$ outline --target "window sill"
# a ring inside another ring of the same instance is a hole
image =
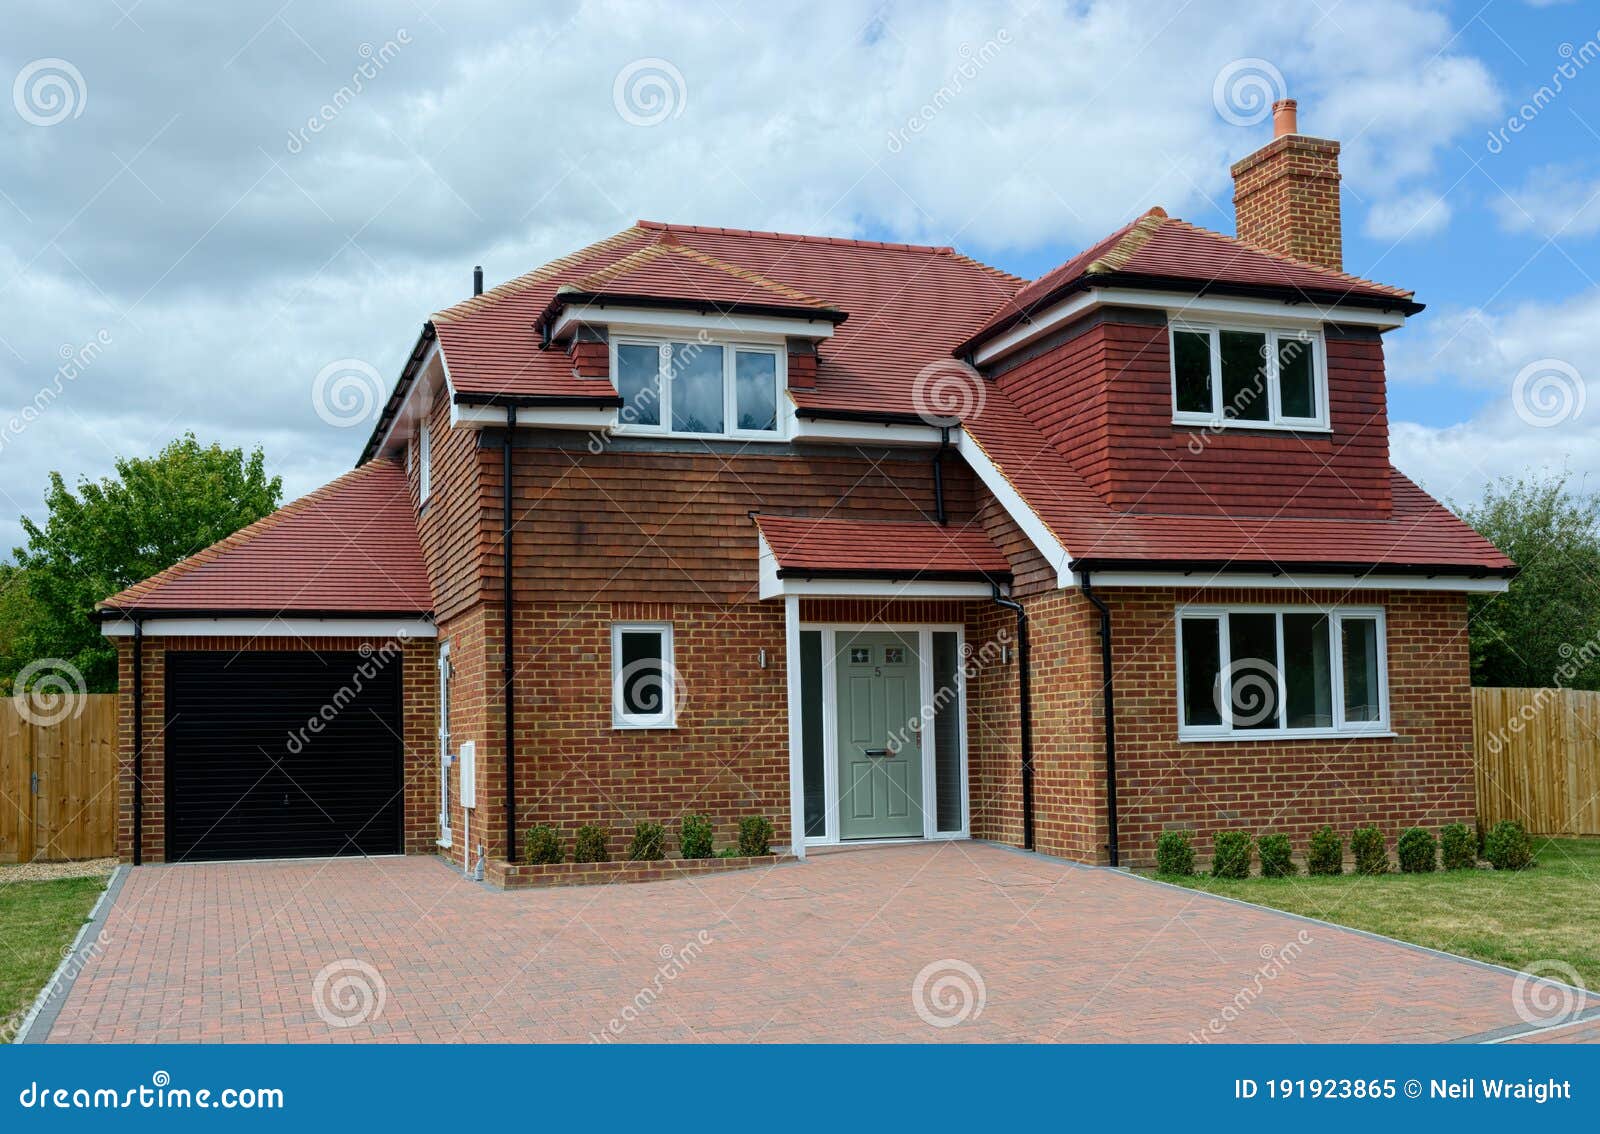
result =
[[[613,721],[612,729],[618,731],[671,731],[679,728],[675,722],[655,722],[649,723],[623,722]]]
[[[1299,434],[1332,435],[1333,431],[1330,425],[1277,423],[1235,419],[1219,421],[1215,419],[1181,418],[1173,417],[1172,426],[1216,433],[1237,432],[1241,433],[1264,432]]]
[[[1278,741],[1377,739],[1395,739],[1400,735],[1392,730],[1346,730],[1321,729],[1317,730],[1244,730],[1228,733],[1187,734],[1180,731],[1178,738],[1179,743],[1217,743],[1261,741],[1267,740]]]

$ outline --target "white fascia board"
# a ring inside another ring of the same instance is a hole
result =
[[[1314,327],[1329,323],[1364,326],[1386,331],[1404,325],[1405,316],[1397,312],[1360,307],[1324,306],[1306,301],[1296,302],[1212,295],[1199,296],[1173,291],[1120,288],[1093,288],[1071,295],[979,346],[973,353],[974,363],[984,366],[1044,336],[1098,307],[1104,305],[1162,310],[1177,318],[1252,321],[1299,327]]]
[[[1077,580],[1069,568],[1071,556],[1053,533],[973,438],[958,428],[952,435],[952,442],[986,487],[1055,571],[1058,588],[1077,587]]]
[[[551,338],[558,339],[580,324],[608,327],[613,332],[663,333],[667,334],[703,331],[715,336],[740,337],[827,339],[834,335],[834,324],[829,320],[772,316],[727,314],[700,314],[695,311],[596,305],[581,305],[565,308],[551,330]]]
[[[517,411],[517,424],[519,428],[547,428],[604,431],[613,430],[617,425],[617,409],[610,407],[591,408],[564,406],[518,406]],[[453,405],[452,418],[454,424],[470,429],[503,427],[507,419],[506,407],[494,405]],[[606,393],[599,396],[608,396],[611,389],[607,386]]]
[[[778,588],[771,596],[762,591],[761,598],[796,595],[804,597],[849,598],[860,597],[880,599],[957,599],[988,598],[992,596],[991,584],[981,581],[956,581],[835,578],[813,579],[787,577],[774,579],[773,584]]]
[[[937,446],[941,439],[941,430],[934,426],[830,420],[800,417],[796,415],[793,440],[844,444]]]
[[[1497,577],[1471,578],[1462,577],[1386,575],[1288,574],[1277,575],[1258,573],[1131,571],[1090,571],[1094,588],[1123,587],[1157,587],[1170,588],[1219,587],[1263,589],[1404,590],[1439,591],[1473,593],[1501,593],[1509,588],[1509,580]]]
[[[214,637],[336,637],[433,639],[437,636],[437,627],[430,621],[419,619],[373,618],[312,618],[292,617],[270,618],[237,618],[222,616],[214,618],[163,618],[153,614],[142,619],[142,632],[145,637],[170,636]],[[133,621],[125,620],[107,620],[100,628],[105,637],[131,637],[134,632]]]
[[[416,376],[393,417],[378,447],[379,454],[388,448],[398,427],[404,422],[408,422],[408,412],[421,387],[430,385],[429,373],[435,363],[439,364],[445,395],[453,401],[453,394],[447,364],[436,334],[417,369]]]

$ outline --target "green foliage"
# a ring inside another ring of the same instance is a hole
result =
[[[627,853],[628,861],[661,861],[665,856],[664,850],[665,830],[663,824],[651,822],[638,822]]]
[[[1600,689],[1600,651],[1575,652],[1600,634],[1600,604],[1595,601],[1594,580],[1600,577],[1600,495],[1568,489],[1569,474],[1504,478],[1487,487],[1481,503],[1462,511],[1463,518],[1519,564],[1520,572],[1506,593],[1469,596],[1469,620],[1473,682],[1477,685]]]
[[[774,832],[773,824],[765,816],[746,816],[740,820],[738,844],[740,856],[764,856],[771,853],[771,842]]]
[[[608,856],[605,831],[597,825],[586,825],[579,828],[576,833],[574,851],[574,861],[578,863],[595,863],[608,861]]]
[[[275,510],[281,498],[281,478],[267,476],[263,452],[203,445],[187,433],[152,458],[118,458],[115,476],[97,482],[81,479],[73,493],[59,473],[51,472],[44,524],[21,518],[28,546],[14,550],[30,599],[6,649],[22,660],[58,657],[81,671],[91,693],[116,690],[115,650],[89,619],[95,603],[224,538]],[[7,679],[16,671],[8,664]]]
[[[1389,864],[1384,837],[1380,829],[1375,826],[1357,827],[1351,834],[1351,849],[1355,862],[1356,873],[1364,875],[1380,875],[1388,872]]]
[[[1211,868],[1211,876],[1219,878],[1247,878],[1249,874],[1254,844],[1251,832],[1241,830],[1219,831],[1214,836],[1213,856]]]
[[[1189,832],[1181,830],[1169,830],[1163,832],[1158,839],[1156,851],[1156,864],[1158,874],[1176,877],[1188,877],[1194,874],[1195,853]]]
[[[1406,873],[1430,873],[1438,869],[1438,842],[1430,832],[1421,828],[1414,827],[1404,830],[1400,835],[1397,846],[1400,869]]]
[[[13,691],[13,678],[34,658],[23,650],[21,641],[26,629],[40,617],[40,608],[28,585],[26,572],[10,564],[0,563],[0,697],[9,697]]]
[[[1484,856],[1496,870],[1518,871],[1533,865],[1531,841],[1524,827],[1518,821],[1504,820],[1497,823],[1489,830],[1484,843]]]
[[[544,825],[536,825],[527,832],[524,844],[524,859],[527,864],[555,864],[564,861],[564,854],[558,833],[551,827]]]
[[[706,815],[685,815],[681,821],[680,834],[680,856],[685,859],[698,859],[711,857],[713,853],[714,827],[710,819]]]
[[[1257,845],[1260,861],[1260,870],[1262,877],[1274,878],[1294,876],[1298,871],[1292,860],[1292,847],[1290,837],[1282,834],[1267,834],[1260,837]]]
[[[722,859],[730,859],[739,857],[739,850],[735,847],[726,847],[716,853],[715,857]]]
[[[1344,845],[1332,825],[1325,825],[1314,832],[1311,838],[1308,851],[1308,873],[1312,875],[1340,875],[1343,870]]]
[[[1474,830],[1465,824],[1458,823],[1445,826],[1441,831],[1443,864],[1445,870],[1450,871],[1475,868],[1477,863],[1478,838]]]

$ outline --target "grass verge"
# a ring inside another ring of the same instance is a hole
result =
[[[39,990],[48,981],[100,894],[106,889],[107,880],[101,876],[47,881],[13,882],[0,887],[0,1038],[9,1043]]]

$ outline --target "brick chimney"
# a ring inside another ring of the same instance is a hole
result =
[[[1294,258],[1342,271],[1342,242],[1338,160],[1341,145],[1336,141],[1310,137],[1298,133],[1296,100],[1285,99],[1273,104],[1274,138],[1270,143],[1230,167],[1235,183],[1236,228],[1238,239]]]

